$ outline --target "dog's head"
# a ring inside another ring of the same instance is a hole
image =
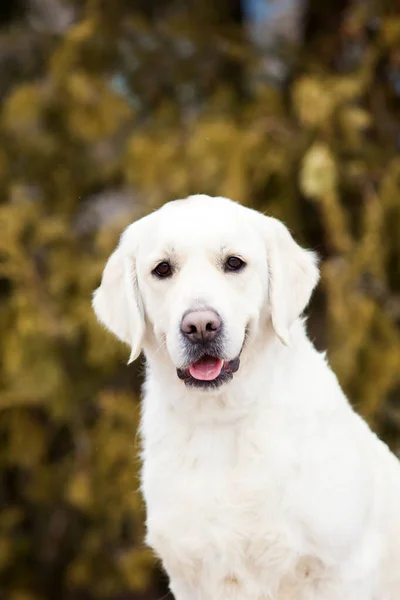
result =
[[[93,304],[97,317],[109,330],[131,347],[130,361],[136,360],[143,347],[149,359],[168,361],[186,385],[205,389],[216,388],[230,381],[240,366],[240,358],[247,338],[254,339],[267,331],[266,323],[272,323],[275,333],[284,344],[290,344],[290,328],[295,319],[302,313],[318,280],[318,271],[314,254],[299,247],[281,222],[223,198],[192,196],[187,199],[172,202],[128,227],[123,234],[119,245],[106,264],[101,284],[94,294]]]

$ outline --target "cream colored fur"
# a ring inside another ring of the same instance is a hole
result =
[[[144,350],[146,364],[141,431],[143,446],[142,488],[147,510],[147,542],[159,556],[169,576],[171,588],[177,600],[400,600],[400,466],[397,460],[351,408],[325,358],[313,348],[300,317],[319,278],[314,254],[299,248],[283,224],[225,199],[199,195],[173,202],[128,227],[105,269],[102,282],[93,299],[94,309],[100,321],[131,348],[131,361]],[[230,381],[214,391],[187,387],[177,376],[177,368],[185,367],[185,349],[179,327],[184,311],[209,306],[221,316],[224,326],[224,359],[233,360],[242,350],[240,369]],[[241,256],[248,265],[240,273],[226,273],[220,266],[227,255]],[[151,274],[158,262],[169,259],[174,265],[173,277],[162,281]]]

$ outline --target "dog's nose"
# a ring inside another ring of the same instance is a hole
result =
[[[181,324],[181,331],[192,343],[208,342],[214,340],[220,331],[221,329],[222,321],[216,312],[212,310],[207,309],[205,310],[199,310],[188,312],[183,318]]]

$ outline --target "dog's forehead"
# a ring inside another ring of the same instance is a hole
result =
[[[165,205],[158,212],[158,219],[160,223],[184,227],[193,226],[197,224],[203,228],[212,228],[217,231],[237,227],[245,219],[251,211],[238,204],[223,198],[214,198],[206,196],[199,196],[169,203]]]
[[[199,247],[216,249],[234,244],[253,244],[255,240],[254,212],[227,199],[204,196],[200,196],[166,204],[160,209],[152,214],[143,233],[143,241],[146,246],[173,246],[177,251],[181,248]]]

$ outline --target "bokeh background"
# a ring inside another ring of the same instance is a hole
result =
[[[126,366],[128,351],[97,325],[90,309],[91,291],[98,285],[105,262],[125,225],[166,201],[199,192],[227,196],[284,220],[301,244],[316,249],[322,257],[322,282],[311,304],[309,330],[318,348],[328,349],[329,360],[354,405],[397,453],[400,447],[400,4],[395,0],[4,0],[0,7],[0,599],[11,600],[159,600],[167,591],[166,580],[143,545],[143,509],[138,491],[137,425],[142,364]]]

